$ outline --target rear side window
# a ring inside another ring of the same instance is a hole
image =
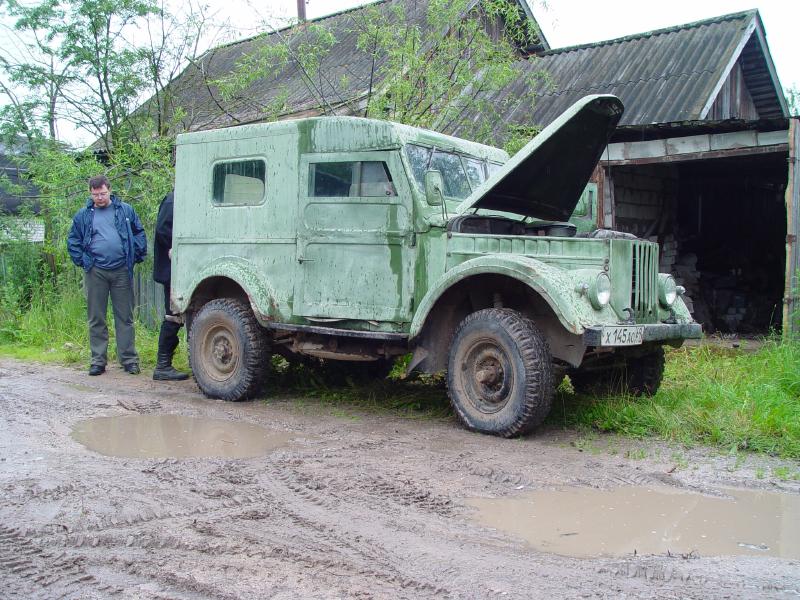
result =
[[[314,163],[309,164],[309,197],[377,197],[396,196],[396,191],[387,164],[381,161],[354,161],[352,162],[336,162]]]
[[[214,204],[226,206],[239,205],[254,205],[261,204],[265,197],[265,178],[266,166],[264,160],[256,159],[214,164],[213,171],[213,195],[212,200]]]

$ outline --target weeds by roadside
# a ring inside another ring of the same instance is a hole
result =
[[[800,344],[769,342],[756,352],[748,353],[707,346],[677,350],[668,354],[667,369],[661,389],[653,398],[575,396],[574,400],[563,407],[557,407],[551,416],[551,422],[575,426],[589,426],[600,430],[632,436],[655,435],[665,439],[687,444],[701,443],[729,449],[751,450],[788,458],[800,458]]]
[[[74,276],[60,280],[50,291],[31,294],[25,306],[19,307],[17,302],[0,301],[0,355],[26,360],[66,364],[89,364],[89,351],[85,299]],[[155,365],[158,339],[158,331],[136,323],[136,348],[143,368],[151,368]],[[107,319],[109,326],[109,362],[116,362],[116,356],[113,317],[109,308]],[[182,330],[182,342],[174,363],[178,369],[186,369],[188,364],[185,348],[185,335]]]

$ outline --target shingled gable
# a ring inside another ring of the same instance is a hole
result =
[[[547,125],[579,98],[588,94],[608,93],[620,96],[626,108],[620,127],[692,121],[735,119],[749,120],[787,118],[788,110],[768,48],[762,22],[756,9],[597,43],[552,50],[539,54],[537,61],[524,61],[524,69],[548,72],[548,82],[541,81],[535,106],[511,104],[504,117],[507,121],[523,125]],[[498,96],[498,100],[522,94],[521,80]]]
[[[320,96],[324,97],[334,111],[347,114],[370,87],[369,77],[373,67],[371,57],[356,47],[358,36],[353,20],[362,11],[375,7],[391,20],[393,8],[404,0],[381,0],[359,7],[212,49],[184,70],[169,86],[175,105],[181,107],[187,115],[183,122],[184,130],[193,131],[263,121],[266,110],[277,102],[285,102],[286,110],[280,111],[279,118],[289,116],[296,117],[320,114]],[[323,25],[335,36],[335,44],[322,59],[318,75],[310,82],[299,69],[289,66],[269,78],[258,80],[232,100],[225,101],[213,82],[232,72],[243,58],[256,53],[262,48],[289,40],[294,52],[303,41],[303,32],[307,30],[309,23]],[[405,1],[408,22],[424,27],[428,0]],[[538,47],[523,49],[527,52],[549,50],[546,39],[542,36]],[[341,78],[348,78],[351,92],[346,96],[341,96]],[[521,7],[529,18],[534,18],[525,0],[518,0]],[[314,94],[309,87],[316,87],[320,93]]]

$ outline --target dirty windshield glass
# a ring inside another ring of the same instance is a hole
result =
[[[496,167],[496,164],[489,167],[485,161],[451,152],[433,149],[413,144],[407,144],[404,149],[410,164],[414,177],[420,188],[424,190],[424,173],[429,169],[441,171],[443,179],[445,196],[460,200],[465,198],[487,178],[487,169]]]

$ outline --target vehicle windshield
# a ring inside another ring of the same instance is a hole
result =
[[[449,199],[463,200],[501,166],[500,165],[466,155],[413,144],[405,144],[404,150],[419,188],[424,191],[424,175],[427,170],[437,170],[441,172],[444,186],[444,195]]]

